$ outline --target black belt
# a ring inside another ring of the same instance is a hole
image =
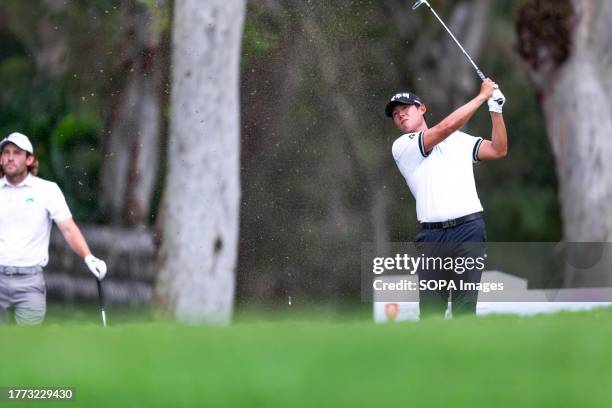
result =
[[[482,218],[482,212],[479,212],[471,214],[465,216],[450,220],[442,222],[422,223],[420,224],[423,229],[445,229],[455,227],[462,224],[478,219]]]

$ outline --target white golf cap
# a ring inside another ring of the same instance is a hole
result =
[[[33,146],[32,144],[26,135],[16,132],[12,133],[1,141],[0,142],[0,151],[6,143],[13,143],[21,149],[33,155]]]

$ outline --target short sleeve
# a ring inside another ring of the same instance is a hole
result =
[[[51,219],[56,222],[64,220],[73,217],[69,209],[64,196],[59,187],[56,183],[51,183],[48,189],[47,205],[47,209],[49,213]]]
[[[479,162],[478,157],[478,152],[483,141],[483,138],[479,137],[475,137],[461,132],[458,135],[457,139],[461,146],[461,150],[465,152],[465,154],[469,154],[471,158],[473,163]]]
[[[393,143],[393,157],[396,162],[415,159],[422,159],[428,156],[425,152],[423,145],[423,131],[418,133],[408,133],[402,136]]]
[[[472,142],[473,145],[472,150],[472,159],[473,163],[476,163],[480,161],[478,158],[478,153],[481,145],[483,141],[483,139],[479,137],[476,137]]]
[[[425,158],[430,154],[425,152],[423,142],[423,133],[422,131],[418,133],[409,133],[402,136],[395,141],[392,147],[393,156],[395,160],[400,168],[410,169],[415,167]]]

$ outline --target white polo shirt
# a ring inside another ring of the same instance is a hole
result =
[[[477,194],[473,171],[473,163],[477,162],[478,150],[483,139],[471,136],[457,130],[427,153],[424,151],[423,138],[423,132],[406,134],[397,139],[394,143],[392,149],[393,156],[400,171],[404,177],[416,201],[417,218],[419,222],[440,222],[458,218],[473,213],[482,211],[483,209]]]
[[[56,222],[73,217],[72,216],[62,193],[56,183],[44,180],[29,174],[23,182],[16,186],[11,185],[4,177],[0,179],[0,265],[11,266],[45,266],[48,262],[48,251],[52,221]]]

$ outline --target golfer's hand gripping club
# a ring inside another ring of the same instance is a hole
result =
[[[100,281],[104,278],[107,272],[107,268],[106,263],[102,260],[94,257],[91,253],[84,258],[84,260],[88,268],[95,277]]]
[[[500,90],[498,86],[496,85],[492,95],[487,101],[490,112],[502,113],[503,107],[506,101],[506,98]]]
[[[479,96],[483,98],[482,102],[486,101],[492,97],[496,86],[497,86],[494,81],[493,81],[489,78],[485,78],[481,84],[479,95]]]

